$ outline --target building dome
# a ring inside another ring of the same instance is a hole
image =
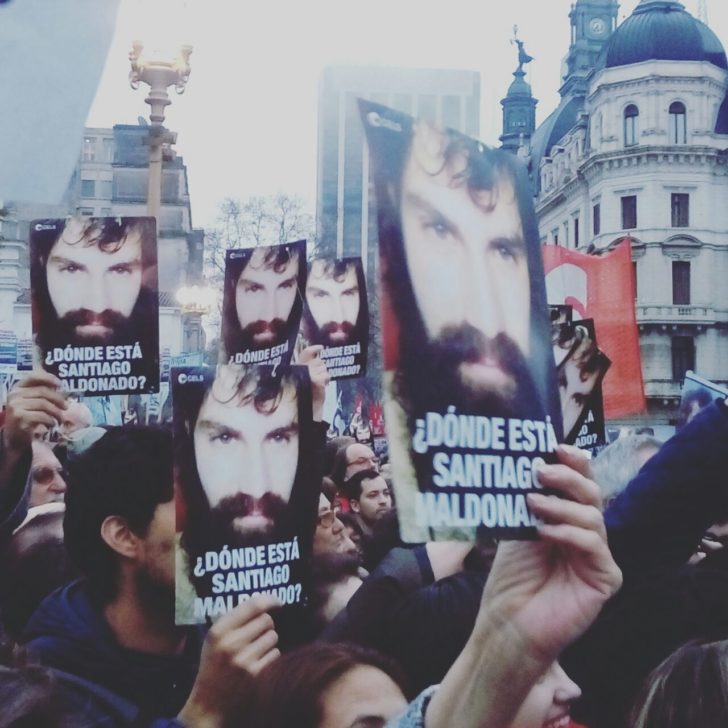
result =
[[[616,29],[607,45],[604,58],[606,68],[628,65],[649,60],[670,60],[707,61],[728,71],[728,63],[723,46],[715,34],[703,23],[691,16],[680,2],[673,0],[642,0],[630,17]]]

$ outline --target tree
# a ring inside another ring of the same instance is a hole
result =
[[[221,282],[224,272],[226,251],[230,249],[272,245],[306,238],[313,245],[314,237],[314,220],[302,198],[281,193],[269,196],[253,196],[242,201],[236,198],[227,197],[220,203],[216,227],[206,234],[205,255],[206,273],[212,282]]]

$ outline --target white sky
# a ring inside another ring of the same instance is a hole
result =
[[[128,87],[128,55],[133,37],[149,37],[152,27],[166,26],[170,36],[176,32],[195,47],[191,57],[192,72],[185,95],[178,96],[171,90],[173,102],[167,110],[166,126],[178,132],[177,152],[184,156],[188,169],[194,226],[203,227],[214,224],[217,204],[225,197],[284,192],[304,196],[312,210],[315,203],[317,96],[319,74],[324,65],[340,63],[477,70],[481,73],[481,139],[495,145],[501,130],[501,102],[517,65],[515,47],[509,43],[514,23],[533,61],[526,69],[537,100],[537,123],[557,105],[561,63],[569,44],[569,9],[573,0],[450,0],[427,3],[417,0],[272,0],[247,3],[228,0],[122,0],[115,35],[87,125],[109,127],[117,123],[137,123],[137,116],[148,117],[145,84],[136,93]],[[708,0],[708,18],[710,26],[728,47],[728,1]],[[189,5],[182,29],[154,21],[155,6],[164,18],[166,6]],[[638,0],[620,2],[619,21],[632,12]],[[688,11],[697,16],[698,0],[682,0]]]

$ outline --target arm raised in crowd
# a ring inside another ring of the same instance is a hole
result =
[[[530,507],[545,523],[538,527],[541,540],[501,543],[483,594],[474,630],[464,649],[431,699],[425,717],[426,728],[443,728],[454,725],[460,728],[504,728],[510,724],[531,687],[551,666],[565,647],[583,633],[595,618],[604,604],[621,586],[621,574],[608,549],[598,487],[588,477],[588,460],[574,448],[559,447],[560,464],[544,466],[539,474],[540,483],[564,496],[529,495]]]
[[[728,446],[728,408],[725,401],[715,401],[698,413],[692,421],[665,443],[607,508],[605,515],[610,547],[627,580],[631,580],[655,568],[674,568],[683,565],[694,552],[707,528],[714,523],[728,518]]]
[[[11,529],[22,520],[24,514],[16,512],[23,497],[31,459],[31,447],[34,431],[40,424],[50,428],[60,422],[66,406],[65,398],[60,390],[60,381],[54,376],[41,370],[35,370],[15,385],[8,397],[0,451],[0,538],[3,530]]]
[[[210,629],[203,646],[198,674],[189,698],[177,718],[187,728],[220,728],[224,723],[225,717],[243,707],[250,696],[249,691],[254,677],[267,665],[279,656],[278,639],[269,611],[280,606],[278,599],[267,594],[251,598],[220,618]]]

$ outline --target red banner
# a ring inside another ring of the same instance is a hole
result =
[[[603,383],[605,417],[614,418],[645,411],[645,401],[634,302],[635,286],[630,242],[627,238],[611,252],[601,257],[584,254],[558,246],[547,245],[542,247],[546,279],[548,304],[567,304],[573,306],[574,318],[594,318],[599,348],[608,356],[612,363]]]

